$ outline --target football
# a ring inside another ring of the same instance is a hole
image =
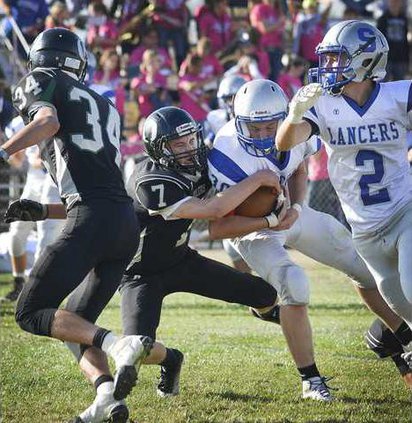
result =
[[[278,207],[278,200],[279,194],[270,187],[261,187],[252,194],[242,203],[235,209],[235,214],[240,216],[251,217],[263,217],[268,215]],[[282,198],[284,198],[282,193]]]

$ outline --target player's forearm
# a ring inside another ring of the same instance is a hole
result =
[[[309,138],[311,129],[309,124],[305,121],[300,123],[292,123],[288,118],[283,121],[281,125],[278,129],[276,136],[276,149],[279,151],[285,151],[289,150],[294,146],[300,143],[305,141]]]
[[[295,172],[290,178],[288,182],[290,201],[291,205],[297,203],[301,205],[303,204],[306,195],[307,185],[307,177],[306,164],[302,163]]]
[[[17,152],[39,143],[53,136],[59,129],[60,125],[57,119],[51,115],[46,115],[38,118],[31,122],[20,131],[8,140],[2,147],[8,155],[12,155]]]
[[[47,204],[48,215],[48,219],[66,219],[67,215],[65,206],[63,204],[59,203],[60,204]]]
[[[257,231],[268,228],[268,222],[264,217],[260,218],[255,218],[239,216],[228,216],[209,222],[209,235],[210,239],[215,240],[228,238],[232,238],[245,235]]]

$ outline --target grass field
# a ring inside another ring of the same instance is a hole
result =
[[[330,422],[378,422],[383,423],[412,422],[412,407],[411,396],[391,361],[380,361],[364,346],[363,335],[373,318],[360,302],[349,282],[344,276],[294,253],[296,260],[306,268],[312,282],[312,299],[310,314],[313,327],[318,366],[325,375],[334,377],[330,384],[338,389],[335,393],[337,401],[327,404],[300,400],[300,382],[279,327],[253,318],[244,307],[222,303],[186,294],[174,294],[166,299],[158,336],[168,345],[181,349],[185,354],[185,363],[182,373],[181,396],[170,399],[160,399],[155,395],[159,366],[145,366],[141,370],[139,383],[128,400],[132,421],[141,423],[204,422],[224,423],[229,422]],[[69,352],[57,341],[30,335],[20,330],[14,322],[12,306],[3,305],[1,311],[1,397],[3,423],[65,422],[87,407],[94,397],[93,390],[83,378]],[[119,299],[116,295],[100,319],[99,324],[120,331]],[[0,275],[0,296],[9,289],[7,275]],[[226,260],[222,252],[214,250],[204,254]]]

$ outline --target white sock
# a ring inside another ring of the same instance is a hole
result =
[[[113,332],[110,332],[104,337],[101,349],[107,354],[109,354],[109,351],[111,348],[119,339]]]
[[[114,390],[114,385],[113,381],[108,381],[103,383],[102,383],[98,386],[96,391],[97,393],[97,395],[106,395],[112,393]]]

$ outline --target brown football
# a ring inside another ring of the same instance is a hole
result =
[[[242,203],[235,209],[235,214],[240,216],[251,217],[262,217],[266,216],[272,212],[275,208],[277,204],[278,193],[274,192],[272,188],[263,186],[261,187],[252,194]]]

